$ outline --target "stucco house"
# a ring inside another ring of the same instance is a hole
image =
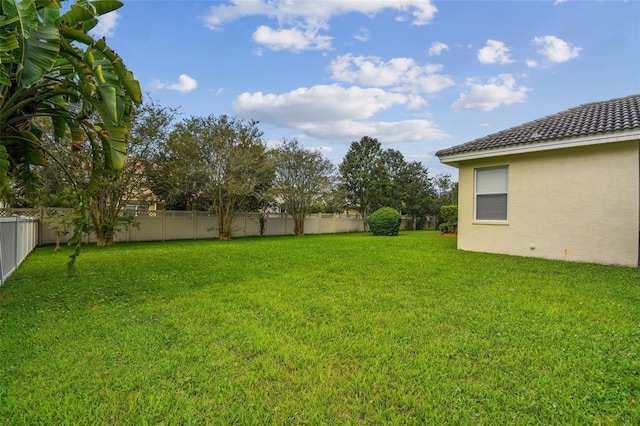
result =
[[[437,152],[440,162],[459,168],[459,220],[458,249],[635,267],[640,267],[640,94],[627,97],[586,104],[515,127]]]

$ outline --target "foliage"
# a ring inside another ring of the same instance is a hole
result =
[[[350,207],[358,209],[363,218],[365,224],[367,226],[369,214],[376,209],[384,206],[388,197],[390,182],[389,176],[380,142],[376,139],[366,136],[359,141],[352,142],[349,149],[339,167],[343,185],[346,189],[348,203]]]
[[[78,244],[83,230],[87,195],[93,191],[103,170],[117,170],[123,168],[126,154],[125,122],[132,105],[142,101],[140,86],[120,58],[102,39],[96,40],[86,33],[98,23],[97,17],[120,8],[123,4],[118,1],[96,1],[76,0],[67,11],[61,14],[62,2],[55,0],[3,0],[0,6],[0,187],[4,187],[12,175],[18,185],[30,187],[36,179],[33,166],[42,166],[48,161],[59,161],[55,157],[48,155],[41,143],[42,129],[35,120],[40,117],[49,117],[56,138],[61,139],[68,133],[71,137],[70,147],[78,147],[88,140],[94,163],[100,166],[93,168],[87,188],[78,188],[78,207],[81,218],[73,239]],[[80,249],[78,245],[72,259],[71,266]]]
[[[439,226],[440,230],[445,233],[457,233],[458,223],[458,206],[456,205],[441,206],[440,213],[442,222]]]
[[[353,142],[340,167],[343,184],[346,190],[346,197],[349,203],[350,207],[358,209],[367,224],[367,216],[374,210],[384,206],[390,206],[405,214],[410,215],[414,222],[414,228],[429,214],[435,213],[435,206],[438,197],[431,177],[427,168],[417,161],[407,162],[400,151],[390,149],[383,150],[380,143],[375,139],[364,137],[358,142]]]
[[[381,155],[388,181],[385,186],[387,191],[378,202],[377,204],[392,207],[401,212],[403,208],[404,182],[402,182],[406,170],[407,164],[403,155],[400,151],[391,149],[381,150]]]
[[[174,110],[162,107],[152,101],[150,101],[133,110],[129,120],[128,129],[125,137],[128,147],[128,152],[124,166],[121,170],[110,172],[104,172],[96,189],[91,195],[89,201],[89,212],[93,231],[96,233],[97,246],[113,246],[115,233],[122,229],[126,229],[137,224],[135,217],[129,212],[124,211],[125,206],[129,203],[145,204],[151,194],[148,189],[143,176],[145,169],[153,166],[151,159],[153,155],[159,148],[161,141],[166,140],[175,114]]]
[[[310,213],[324,213],[331,214],[329,213],[340,214],[345,213],[348,207],[346,191],[345,187],[336,181],[324,196],[321,204],[316,204],[311,208]]]
[[[419,229],[419,227],[424,221],[427,215],[433,214],[434,205],[436,201],[436,195],[432,180],[427,168],[423,166],[420,162],[415,161],[413,162],[405,162],[402,167],[395,180],[395,184],[398,188],[398,192],[397,196],[400,201],[400,208],[401,212],[410,216],[413,220],[413,229]]]
[[[151,160],[152,154],[158,151],[158,142],[166,138],[174,115],[173,110],[161,107],[151,100],[144,104],[134,108],[128,120],[125,138],[128,147],[128,151],[124,166],[121,170],[102,170],[98,176],[91,193],[87,198],[87,205],[89,221],[86,231],[96,232],[97,244],[101,246],[113,245],[115,232],[136,224],[132,214],[123,213],[123,207],[133,200],[137,203],[145,203],[149,194],[143,175],[144,170],[152,165]],[[73,207],[75,200],[63,195],[73,194],[76,188],[87,188],[100,165],[93,162],[95,158],[90,150],[83,146],[75,150],[68,149],[68,139],[56,140],[47,127],[41,138],[43,146],[60,161],[50,162],[38,169],[37,174],[41,183],[37,192],[37,198],[31,202],[38,205],[51,206]],[[69,171],[65,173],[62,167],[68,167]]]
[[[219,239],[228,241],[231,237],[233,216],[246,201],[270,183],[273,177],[273,166],[268,157],[265,143],[255,121],[248,122],[225,115],[217,117],[211,115],[207,117],[191,117],[178,123],[170,134],[166,152],[167,158],[166,165],[167,179],[174,182],[173,186],[188,192],[191,199],[210,205],[212,210],[216,213]]]
[[[33,217],[38,217],[55,233],[56,239],[55,251],[61,251],[61,237],[69,234],[74,228],[77,218],[74,210],[61,210],[53,208],[47,208],[41,207],[34,212]]]
[[[81,142],[88,136],[97,155],[107,169],[117,169],[123,167],[126,147],[123,121],[128,114],[132,102],[142,102],[139,85],[117,54],[105,44],[104,39],[96,40],[86,33],[97,24],[97,17],[121,7],[123,3],[116,1],[76,1],[66,13],[60,14],[61,5],[59,1],[3,0],[1,8],[2,24],[0,28],[0,131],[2,142],[0,146],[0,184],[4,185],[11,169],[24,180],[29,179],[31,165],[42,165],[46,162],[45,153],[40,144],[41,130],[33,119],[42,116],[51,117],[56,137],[62,137],[66,129],[70,131],[73,142]],[[95,114],[98,120],[89,119]]]
[[[59,268],[61,254],[46,247],[37,249],[0,289],[0,424],[299,424],[362,425],[469,424],[495,425],[518,424],[640,424],[638,393],[640,300],[640,270],[461,251],[456,250],[456,240],[428,231],[402,231],[399,238],[372,238],[367,234],[311,235],[306,237],[244,238],[224,243],[213,240],[128,244],[110,248],[86,247],[78,276],[68,281]]]
[[[383,236],[396,236],[399,232],[402,219],[401,213],[392,207],[384,207],[377,210],[369,216],[368,221],[369,228],[374,235]]]
[[[434,184],[436,195],[436,208],[434,211],[436,214],[440,212],[440,208],[445,205],[454,205],[458,203],[458,182],[453,181],[451,175],[447,173],[440,173],[435,176],[434,180]]]
[[[304,219],[311,211],[314,205],[321,204],[325,196],[329,194],[334,184],[334,165],[318,151],[312,151],[301,146],[297,140],[285,140],[281,145],[271,152],[275,166],[275,174],[272,191],[274,199],[278,200],[283,210],[293,218],[295,235],[304,235]]]

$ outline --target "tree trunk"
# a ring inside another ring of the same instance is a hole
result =
[[[215,210],[217,218],[218,232],[218,239],[221,240],[225,240],[225,241],[230,239],[230,233],[227,231],[225,221],[223,209],[217,208]]]
[[[227,241],[231,239],[232,234],[232,230],[233,212],[229,213],[226,209],[222,208],[218,209],[217,210],[218,232],[219,234],[218,239],[220,240]]]
[[[293,217],[294,221],[294,233],[296,236],[300,236],[304,235],[304,227],[305,217],[300,215],[297,215]]]
[[[368,218],[368,216],[366,212],[364,210],[361,214],[363,218],[363,223],[364,231],[367,232],[369,231]]]
[[[96,243],[97,246],[111,246],[115,245],[114,238],[114,234],[113,229],[109,230],[108,227],[102,224],[96,224],[95,229],[97,242]]]

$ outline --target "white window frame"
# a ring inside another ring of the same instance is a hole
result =
[[[493,222],[504,223],[508,222],[509,216],[509,165],[502,165],[492,167],[478,168],[474,170],[474,221],[479,222]],[[478,198],[485,195],[505,195],[506,197],[505,213],[504,218],[478,218]],[[503,184],[500,181],[498,185],[489,185],[494,187],[487,190],[480,191],[478,190],[479,178],[479,174],[485,171],[490,171],[493,170],[505,170],[505,180]]]

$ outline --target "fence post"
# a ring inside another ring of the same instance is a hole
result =
[[[15,264],[14,268],[17,268],[19,256],[19,248],[18,246],[20,241],[19,236],[19,216],[16,216],[15,219],[15,245],[14,243]]]
[[[2,230],[2,223],[0,223],[0,285],[4,285],[4,263],[2,257]]]

